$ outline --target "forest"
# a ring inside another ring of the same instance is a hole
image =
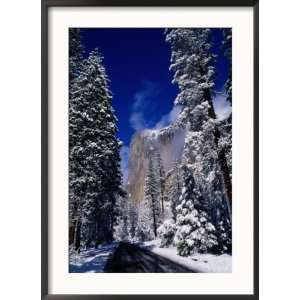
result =
[[[110,83],[105,66],[105,59],[98,48],[87,54],[83,44],[81,30],[72,27],[69,31],[69,242],[70,264],[74,264],[74,257],[79,261],[79,255],[91,253],[96,249],[103,249],[113,244],[107,259],[110,259],[120,244],[138,247],[148,246],[174,250],[180,262],[180,257],[189,258],[196,254],[223,255],[232,256],[232,113],[221,119],[216,114],[213,98],[216,94],[215,81],[219,74],[216,69],[218,57],[215,52],[216,47],[223,52],[227,60],[229,71],[222,90],[223,95],[231,108],[232,102],[232,33],[230,28],[173,28],[164,30],[164,39],[170,50],[170,70],[173,75],[172,84],[177,85],[179,92],[173,104],[179,110],[175,120],[163,128],[148,128],[135,133],[130,144],[128,178],[122,173],[120,152],[123,144],[118,137],[118,122],[113,105],[113,98],[110,88]],[[217,30],[223,39],[216,45],[212,37]]]

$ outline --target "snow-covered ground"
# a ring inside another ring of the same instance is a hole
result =
[[[70,254],[69,267],[69,273],[99,273],[104,272],[104,268],[110,255],[113,253],[118,246],[119,243],[115,242],[113,243],[99,246],[98,249],[91,248],[91,249],[81,251],[79,254],[72,250]]]
[[[227,254],[220,255],[204,254],[195,254],[188,257],[183,257],[178,255],[175,247],[165,248],[159,248],[160,241],[158,240],[141,243],[138,245],[149,250],[152,252],[164,257],[179,264],[187,267],[196,272],[207,273],[228,273],[232,272],[232,256]]]

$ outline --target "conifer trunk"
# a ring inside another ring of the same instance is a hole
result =
[[[75,233],[75,225],[73,224],[72,223],[70,227],[69,225],[69,245],[72,245],[74,243]]]
[[[77,251],[80,252],[81,236],[81,222],[78,220],[76,224],[75,237],[74,236],[75,246],[75,250],[79,250]]]
[[[162,216],[164,216],[164,192],[165,191],[161,190],[161,202],[162,212]]]
[[[228,208],[230,218],[231,220],[232,208],[232,184],[226,158],[225,151],[224,149],[220,149],[220,151],[218,151],[218,158],[223,176],[223,180],[226,192]],[[211,90],[207,89],[205,90],[204,91],[204,99],[207,99],[210,108],[208,109],[209,117],[215,120],[216,119],[216,115],[213,104],[210,91]],[[221,136],[220,130],[216,126],[215,129],[214,134],[216,147],[218,147],[218,143]],[[200,75],[204,73],[204,71],[200,65],[199,67],[200,71]]]
[[[76,220],[76,216],[78,205],[77,201],[74,205],[73,210],[70,217],[69,233],[69,245],[74,245],[75,241],[76,225],[77,221]]]
[[[155,200],[153,196],[154,195],[151,195],[153,208],[152,209],[153,215],[153,219],[154,233],[156,239],[157,236],[157,226],[156,222],[155,209]]]
[[[230,217],[231,219],[232,209],[232,183],[231,181],[229,169],[227,163],[225,151],[226,150],[222,149],[218,152],[218,158],[223,176],[223,180],[225,187],[228,203],[228,208]],[[216,119],[216,114],[213,105],[210,93],[207,89],[206,94],[207,92],[206,99],[209,99],[208,100],[210,108],[209,111],[209,117],[215,119]],[[217,126],[215,129],[214,134],[216,146],[218,146],[218,143],[221,135],[220,131]]]

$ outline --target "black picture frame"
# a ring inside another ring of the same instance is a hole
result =
[[[255,300],[259,299],[259,0],[150,0],[63,0],[41,0],[41,88],[41,153],[41,229],[41,299],[66,300],[70,299],[81,300],[85,299],[92,300],[100,299],[105,300],[118,300],[140,299],[147,300],[160,299],[169,300],[173,299],[206,300]],[[254,97],[253,101],[254,105],[253,123],[254,129],[254,149],[253,153],[254,169],[253,187],[254,195],[254,226],[253,230],[254,252],[254,276],[253,280],[254,286],[254,293],[247,295],[228,294],[224,295],[207,295],[203,294],[195,295],[57,295],[59,294],[52,295],[48,293],[48,191],[48,128],[48,22],[48,7],[59,7],[86,6],[84,7],[97,6],[118,6],[131,7],[136,6],[145,7],[149,6],[164,7],[186,7],[190,6],[205,7],[252,7],[254,12],[254,26],[253,30],[254,44]]]

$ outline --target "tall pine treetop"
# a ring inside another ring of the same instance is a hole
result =
[[[178,84],[180,91],[176,99],[175,104],[178,104],[191,107],[201,102],[205,97],[205,90],[208,90],[214,87],[214,81],[215,69],[213,65],[216,58],[207,50],[211,49],[212,45],[210,41],[211,29],[186,29],[180,28],[178,29],[172,29],[167,32],[166,41],[171,44],[172,55],[171,56],[171,64],[170,69],[175,72],[173,82]]]

